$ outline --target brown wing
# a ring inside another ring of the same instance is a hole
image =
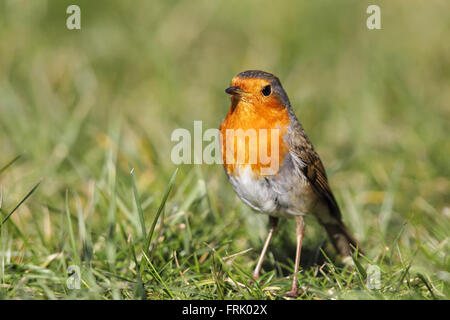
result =
[[[296,164],[302,172],[314,189],[328,204],[331,214],[336,218],[341,219],[341,214],[339,208],[332,192],[329,186],[325,170],[323,165],[318,155],[301,127],[296,127],[296,134],[291,134],[290,145],[290,151],[292,156],[297,159]]]

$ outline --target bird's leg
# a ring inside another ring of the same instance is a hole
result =
[[[270,216],[269,215],[269,219],[270,229],[263,248],[261,253],[257,264],[253,274],[253,277],[255,280],[259,278],[259,275],[265,255],[270,242],[278,223],[278,218]]]
[[[298,296],[297,284],[298,274],[300,262],[301,250],[303,235],[304,227],[304,223],[303,216],[296,216],[296,224],[297,244],[296,257],[295,261],[295,265],[292,284],[291,289],[287,294],[286,292],[286,296],[294,298]]]

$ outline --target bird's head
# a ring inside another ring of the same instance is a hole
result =
[[[287,107],[289,104],[289,100],[278,78],[272,74],[263,71],[255,70],[248,70],[238,74],[232,79],[230,87],[225,90],[226,93],[230,94],[233,105],[235,106],[240,102],[258,108],[274,108],[278,109]]]

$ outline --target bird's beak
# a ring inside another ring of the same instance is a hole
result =
[[[245,93],[240,87],[236,86],[232,86],[228,88],[224,91],[227,93],[231,95],[240,95],[244,93]]]

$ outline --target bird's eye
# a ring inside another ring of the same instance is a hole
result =
[[[271,85],[269,85],[265,86],[262,90],[263,91],[261,91],[264,96],[269,96],[271,94],[272,88],[271,90]]]

